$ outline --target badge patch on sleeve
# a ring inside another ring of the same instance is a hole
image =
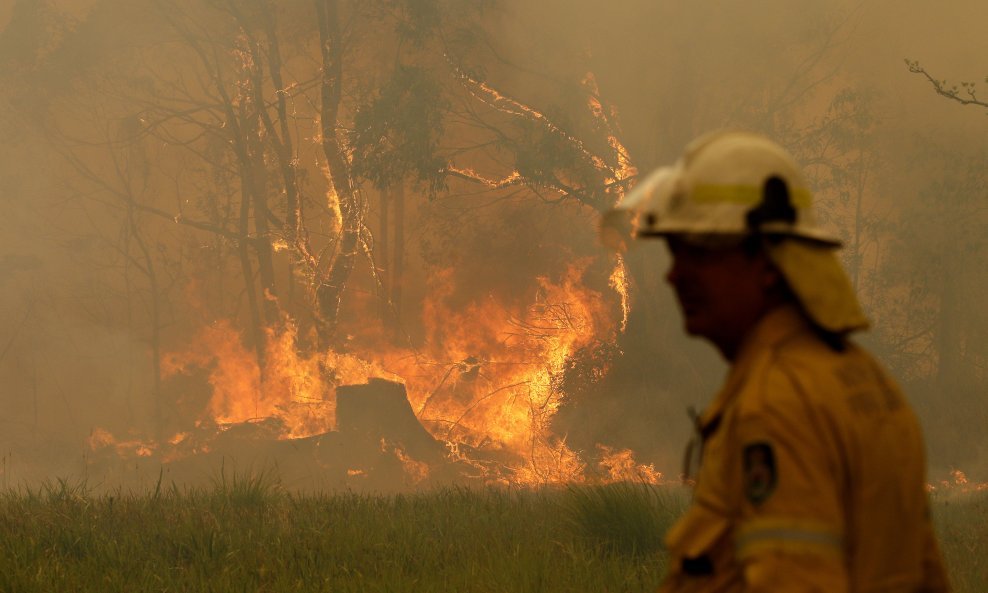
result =
[[[760,442],[750,444],[744,447],[743,454],[744,482],[745,494],[750,501],[757,506],[764,502],[774,491],[777,479],[774,451],[769,443]]]

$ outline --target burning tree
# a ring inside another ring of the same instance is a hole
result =
[[[628,282],[646,273],[592,247],[596,214],[615,203],[637,175],[611,107],[586,69],[575,79],[538,78],[536,86],[506,91],[519,68],[500,55],[481,22],[488,4],[441,1],[95,0],[75,13],[57,12],[53,4],[20,2],[18,18],[44,24],[19,76],[45,92],[21,98],[20,108],[42,126],[62,159],[76,214],[91,222],[106,285],[127,279],[119,308],[150,345],[158,444],[195,421],[224,424],[277,418],[279,437],[300,438],[334,428],[334,388],[373,376],[404,380],[414,412],[432,434],[475,459],[487,454],[490,472],[532,482],[583,476],[588,459],[572,451],[551,424],[565,392],[592,391],[621,350],[616,343],[629,315]],[[210,385],[202,394],[178,379],[191,373]]]
[[[142,295],[154,368],[159,442],[203,410],[221,424],[276,416],[286,423],[286,438],[318,433],[333,428],[332,388],[371,376],[406,377],[417,412],[437,436],[472,447],[500,448],[533,460],[545,446],[557,457],[569,455],[561,441],[549,439],[547,421],[559,404],[558,382],[568,356],[596,341],[614,339],[613,314],[603,294],[615,264],[555,256],[548,271],[520,260],[495,266],[523,268],[508,285],[492,286],[504,298],[484,303],[431,244],[421,265],[440,280],[430,287],[404,277],[406,219],[405,204],[434,213],[447,200],[504,201],[512,217],[546,216],[558,202],[580,204],[583,232],[593,232],[586,213],[611,206],[633,175],[630,159],[617,137],[613,118],[588,74],[579,87],[584,97],[584,121],[564,122],[498,90],[475,64],[483,50],[477,8],[436,3],[314,1],[276,4],[263,0],[215,2],[105,1],[72,16],[39,2],[32,13],[59,33],[25,65],[25,76],[48,84],[46,99],[25,104],[69,167],[66,182],[93,223],[93,234],[115,253],[116,271],[130,279],[131,296]],[[169,378],[195,367],[204,368],[213,388],[203,407],[167,395]],[[398,315],[416,297],[426,299],[422,318]],[[238,327],[245,327],[249,351],[243,348]],[[426,224],[452,224],[438,216]],[[369,216],[376,195],[378,218]],[[546,460],[536,471],[547,477]],[[178,345],[195,335],[192,346]]]

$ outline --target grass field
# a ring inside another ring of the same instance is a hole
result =
[[[61,481],[34,490],[0,493],[0,592],[278,591],[432,591],[455,592],[654,591],[664,570],[660,536],[685,506],[689,494],[677,487],[656,488],[634,484],[530,490],[485,490],[447,489],[420,494],[377,496],[354,494],[295,494],[283,491],[269,475],[220,479],[212,489],[162,489],[140,494],[91,494],[83,486]],[[977,495],[935,498],[936,517],[958,593],[988,592],[988,492]]]

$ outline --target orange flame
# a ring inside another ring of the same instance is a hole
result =
[[[192,367],[208,369],[212,393],[208,408],[209,418],[222,425],[272,418],[280,420],[286,428],[282,438],[299,438],[323,433],[335,429],[335,402],[332,389],[341,384],[365,382],[368,376],[395,378],[391,374],[370,362],[351,355],[331,352],[302,355],[296,346],[297,327],[286,320],[279,328],[266,328],[265,333],[265,363],[263,371],[259,368],[256,356],[243,345],[239,334],[227,320],[221,320],[201,330],[188,350],[164,354],[162,362],[162,374],[164,378],[187,371]]]
[[[612,109],[609,114],[605,109],[603,104],[599,98],[599,90],[595,76],[592,72],[588,72],[582,82],[589,91],[587,103],[592,116],[608,130],[608,144],[615,154],[617,161],[617,168],[606,168],[613,173],[609,181],[620,183],[636,175],[638,170],[632,163],[628,150],[618,138],[615,124],[616,114]]]
[[[455,287],[452,269],[437,274],[433,282],[433,294],[423,309],[430,332],[424,350],[428,361],[416,360],[418,368],[405,373],[411,402],[421,420],[438,438],[504,452],[526,460],[522,466],[513,468],[515,480],[526,482],[556,482],[572,479],[584,470],[583,462],[552,434],[549,424],[564,398],[558,387],[570,356],[604,336],[613,337],[608,310],[601,295],[582,286],[581,278],[589,262],[585,260],[571,267],[559,284],[540,277],[534,301],[525,307],[508,307],[497,302],[473,303],[455,312],[446,304]]]
[[[633,452],[629,449],[615,450],[609,447],[597,444],[597,448],[601,454],[601,460],[597,463],[601,469],[606,472],[607,478],[611,481],[631,481],[657,485],[663,482],[663,474],[657,471],[652,464],[640,464],[635,460]]]
[[[608,114],[599,98],[599,89],[593,72],[588,72],[582,82],[589,89],[588,106],[593,117],[609,131],[608,138],[608,144],[616,156],[617,166],[605,168],[612,174],[607,180],[608,184],[612,185],[617,195],[614,204],[619,202],[624,193],[625,187],[624,182],[636,176],[638,172],[631,160],[628,150],[618,138],[615,122],[616,114],[612,111]],[[622,333],[626,330],[627,322],[630,311],[629,284],[625,262],[621,256],[617,254],[615,267],[610,279],[610,285],[618,294],[621,300],[622,320],[619,328]]]
[[[135,439],[123,441],[119,441],[108,431],[97,426],[91,433],[87,440],[87,444],[92,451],[97,451],[107,448],[113,448],[118,456],[126,458],[129,457],[150,457],[154,452],[157,446],[153,443],[150,443]]]
[[[619,253],[616,257],[616,264],[612,273],[609,278],[609,285],[619,295],[622,315],[620,326],[620,332],[624,332],[627,328],[627,324],[630,313],[630,289],[626,266],[623,258]]]
[[[413,410],[433,436],[450,444],[449,449],[465,459],[476,449],[497,453],[498,468],[490,477],[518,483],[550,483],[581,480],[587,464],[551,431],[551,421],[565,397],[560,388],[564,372],[573,356],[583,348],[615,337],[613,314],[603,295],[583,285],[583,277],[592,260],[584,259],[569,267],[558,282],[538,277],[528,303],[504,304],[491,299],[454,307],[451,302],[456,285],[452,269],[436,273],[423,312],[427,334],[419,351],[381,346],[365,347],[362,356],[329,352],[302,354],[298,351],[295,326],[287,321],[266,331],[265,368],[258,368],[256,354],[247,349],[229,321],[220,321],[202,329],[187,350],[165,354],[161,363],[165,377],[197,367],[207,370],[212,391],[205,417],[221,425],[275,418],[284,426],[281,438],[297,438],[327,432],[335,428],[335,389],[338,385],[362,383],[372,376],[404,381]],[[402,451],[395,450],[410,483],[419,483],[428,476],[428,468]]]

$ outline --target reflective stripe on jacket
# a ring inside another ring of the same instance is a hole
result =
[[[692,505],[666,536],[670,564],[660,593],[780,592],[863,593],[940,593],[950,590],[927,510],[924,444],[917,419],[901,392],[867,352],[851,343],[838,352],[823,342],[797,309],[787,307],[768,314],[748,337],[731,369],[724,387],[698,421],[704,444]]]

